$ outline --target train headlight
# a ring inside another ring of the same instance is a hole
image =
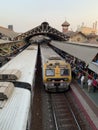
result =
[[[54,86],[54,82],[56,81],[52,80],[51,84],[52,88]]]
[[[64,81],[62,80],[60,80],[60,86],[63,86],[64,85]]]
[[[54,83],[51,83],[51,86],[54,86]]]
[[[60,86],[64,86],[64,83],[60,83]]]
[[[60,83],[63,83],[65,81],[61,80],[60,79]]]
[[[51,81],[51,79],[47,79],[47,81]]]
[[[52,84],[53,83],[56,81],[52,80]]]
[[[65,77],[64,81],[68,81],[70,79],[66,78]]]

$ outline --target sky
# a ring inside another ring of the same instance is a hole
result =
[[[97,21],[98,21],[98,0],[1,0],[0,3],[0,26],[7,27],[9,26],[7,25],[13,25],[14,31],[17,32],[25,32],[38,26],[43,22],[45,21],[48,22],[51,27],[55,28],[60,31],[62,31],[62,24],[65,20],[69,22],[70,24],[69,30],[70,29],[74,31],[78,28],[77,27],[82,25],[83,22],[85,26],[92,27],[94,22]]]

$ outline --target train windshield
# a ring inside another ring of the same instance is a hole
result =
[[[69,74],[69,69],[61,69],[60,72],[61,76],[68,76]]]
[[[54,76],[55,74],[54,69],[46,69],[46,76]]]

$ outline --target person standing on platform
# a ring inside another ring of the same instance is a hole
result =
[[[81,77],[81,85],[82,89],[85,82],[85,77],[84,72]]]
[[[92,86],[93,78],[93,73],[90,73],[88,76],[87,84],[88,86],[88,91],[89,93]]]
[[[89,93],[92,85],[92,81],[93,81],[90,77],[87,81],[88,87],[88,91]]]

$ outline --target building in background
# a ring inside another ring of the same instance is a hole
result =
[[[81,43],[89,41],[88,40],[87,36],[81,32],[75,31],[77,32],[69,31],[65,33],[67,34],[66,35],[70,36],[69,37],[69,41],[72,42],[78,42]]]
[[[97,22],[98,21],[94,22],[92,27],[88,27],[84,25],[84,23],[82,23],[82,25],[79,27],[78,27],[77,31],[84,33],[86,35],[93,34],[97,34]]]
[[[65,21],[62,25],[62,32],[65,33],[67,32],[70,25],[66,20]]]
[[[0,39],[4,40],[8,40],[12,41],[14,38],[15,37],[19,35],[19,33],[15,32],[12,30],[10,30],[13,29],[13,26],[9,26],[11,29],[9,29],[4,27],[0,26]]]
[[[13,31],[13,25],[8,25],[8,29],[12,31]]]
[[[81,26],[78,26],[77,30],[75,31],[69,30],[69,28],[70,24],[66,21],[62,24],[62,32],[65,34],[69,37],[69,41],[73,42],[86,43],[98,44],[98,40],[97,29],[97,21],[93,23],[93,26],[92,27],[88,27],[84,25],[84,24],[83,22]]]

